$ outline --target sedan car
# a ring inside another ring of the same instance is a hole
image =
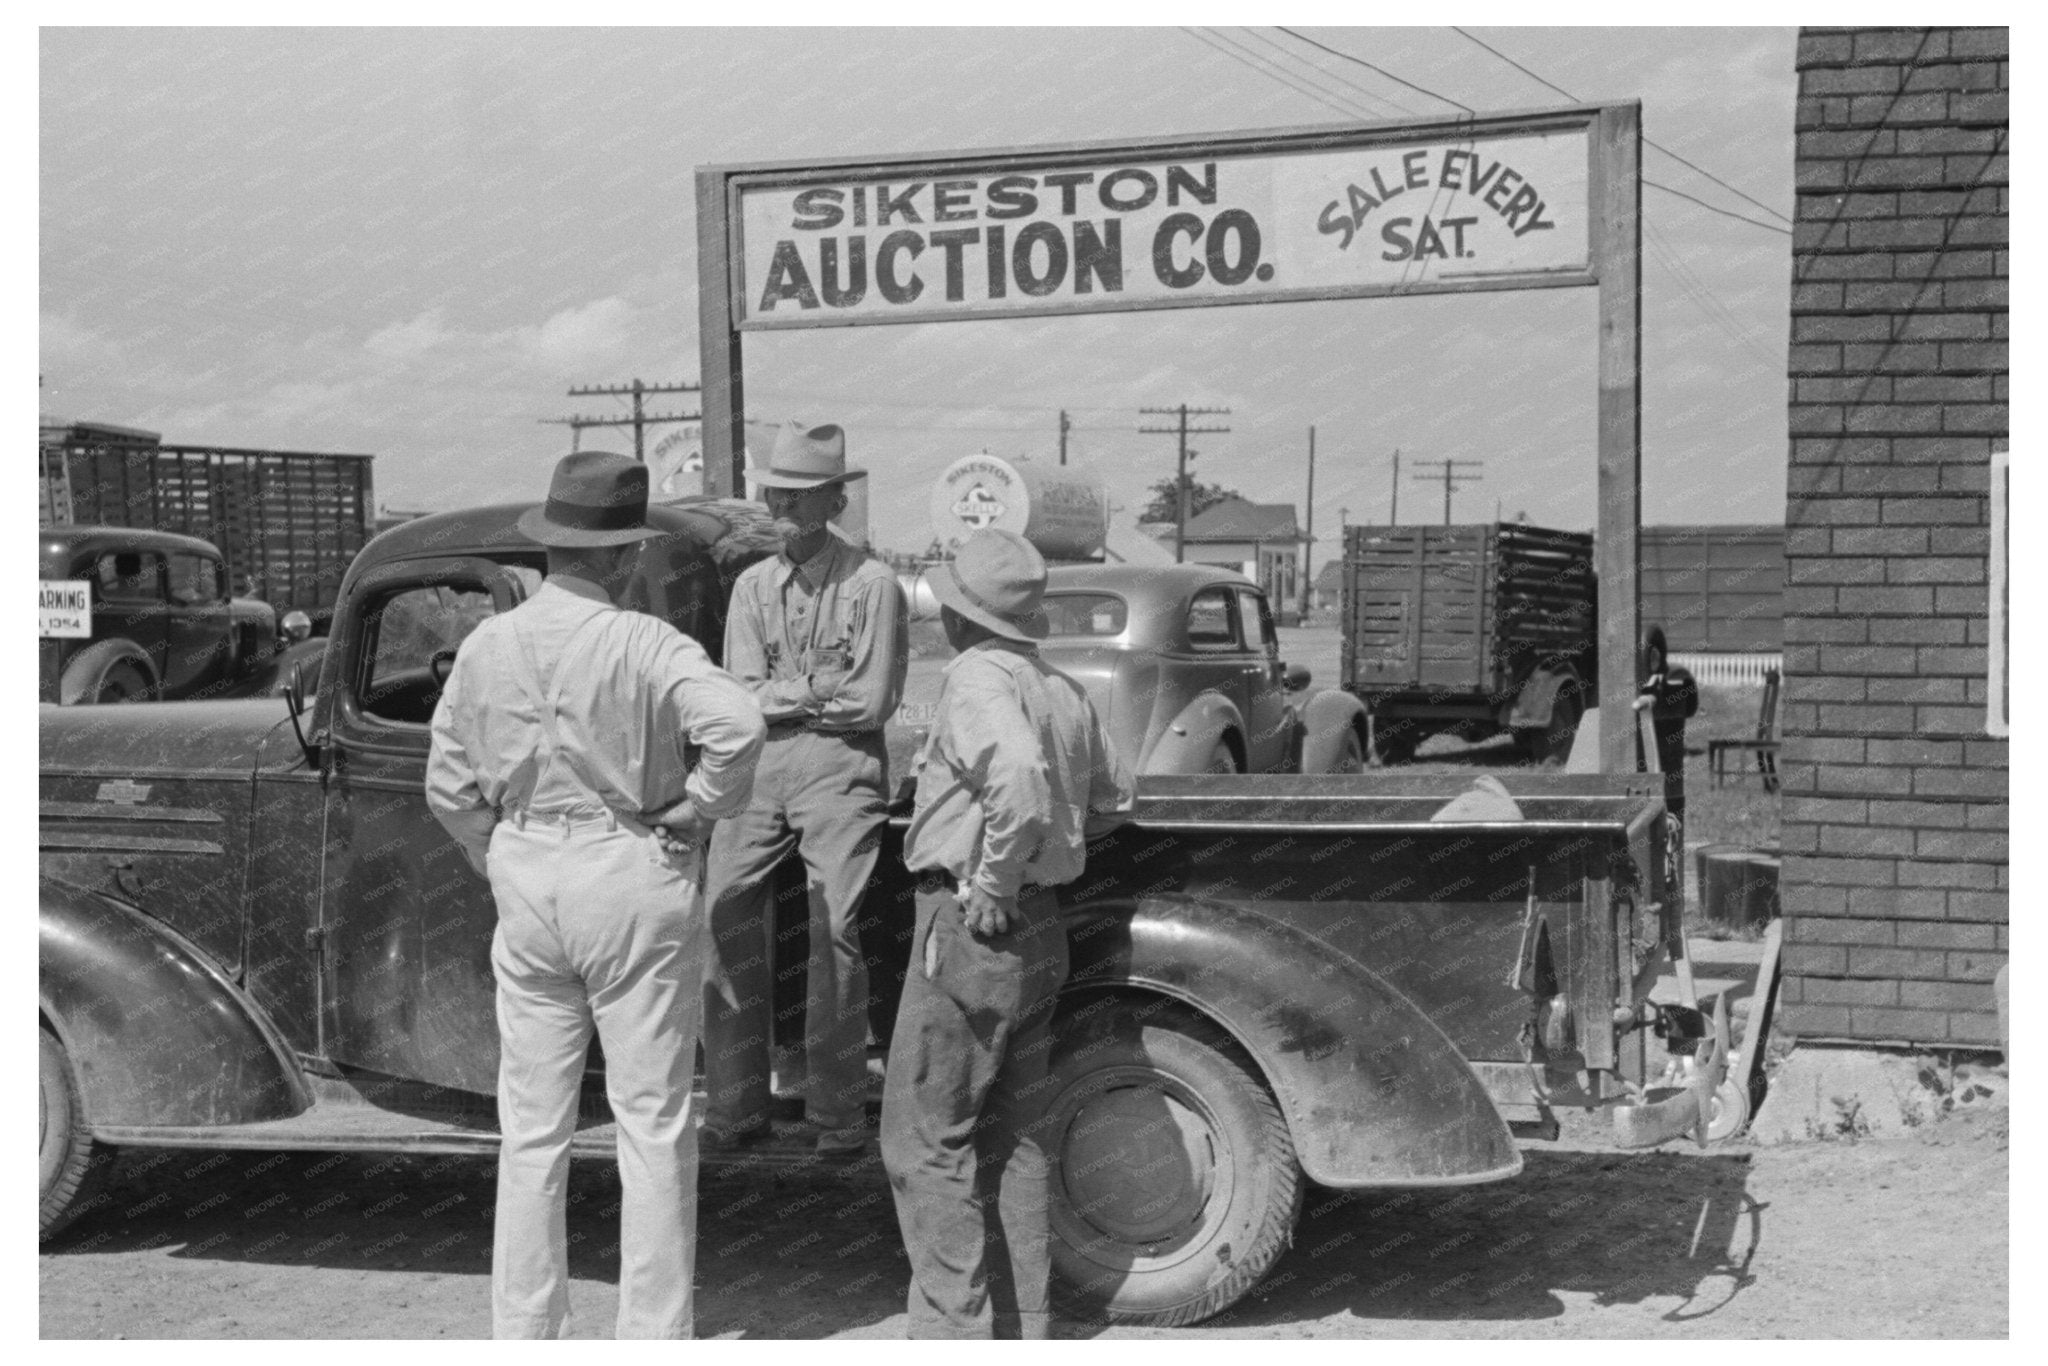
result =
[[[1263,590],[1237,573],[1209,566],[1068,565],[1051,568],[1043,605],[1049,629],[1040,654],[1085,687],[1114,742],[1129,746],[1126,756],[1138,774],[1363,772],[1367,733],[1363,706],[1337,689],[1308,694],[1309,673],[1281,661],[1274,615]],[[898,720],[915,735],[927,726],[937,696],[921,696],[915,677]],[[928,603],[929,594],[912,591],[913,602]]]

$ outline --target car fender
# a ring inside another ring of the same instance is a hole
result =
[[[93,1127],[227,1126],[287,1118],[307,1110],[312,1096],[292,1051],[263,1013],[217,964],[185,938],[122,901],[46,876],[39,881],[39,988],[41,1012],[69,1053]]]
[[[1533,728],[1550,725],[1555,701],[1562,688],[1568,683],[1575,687],[1582,687],[1576,672],[1568,667],[1557,669],[1544,668],[1534,671],[1520,689],[1505,724],[1511,728]]]
[[[1243,906],[1189,898],[1163,897],[1087,905],[1067,921],[1071,967],[1065,992],[1071,997],[1135,987],[1185,1002],[1229,1032],[1262,1072],[1286,1118],[1302,1168],[1318,1184],[1346,1188],[1469,1184],[1512,1177],[1523,1163],[1506,1123],[1472,1068],[1453,1042],[1420,1008],[1363,964],[1310,935]]]
[[[1367,736],[1366,708],[1355,696],[1337,689],[1325,689],[1312,697],[1304,711],[1299,772],[1306,774],[1329,773],[1343,753],[1343,741],[1347,732],[1356,732],[1363,755]]]
[[[1245,728],[1237,707],[1224,695],[1212,691],[1199,694],[1165,724],[1157,728],[1155,739],[1136,767],[1139,774],[1198,774],[1208,771],[1208,762],[1218,738],[1230,732],[1240,736],[1240,751]]]

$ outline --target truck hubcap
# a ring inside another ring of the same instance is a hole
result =
[[[1219,1168],[1216,1130],[1197,1097],[1160,1074],[1137,1068],[1116,1068],[1094,1075],[1068,1096],[1059,1137],[1059,1199],[1055,1201],[1055,1219],[1070,1242],[1082,1248],[1106,1243],[1125,1251],[1161,1256],[1200,1228],[1225,1177]]]

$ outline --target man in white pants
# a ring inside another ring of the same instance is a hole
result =
[[[617,607],[643,540],[662,533],[646,524],[647,469],[623,456],[581,452],[559,462],[546,504],[521,516],[521,532],[549,547],[549,579],[527,603],[483,623],[463,642],[435,713],[426,788],[430,807],[490,883],[499,913],[492,951],[501,1052],[498,1094],[502,1138],[493,1250],[493,1325],[496,1338],[561,1337],[568,1321],[565,1181],[592,1028],[603,1045],[623,1193],[618,1337],[689,1337],[692,1331],[697,1145],[690,1102],[706,949],[700,854],[713,820],[745,809],[766,727],[753,697],[686,636],[658,618]],[[685,767],[684,742],[702,747],[695,770]]]

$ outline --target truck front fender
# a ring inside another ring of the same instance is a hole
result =
[[[1303,731],[1299,770],[1303,775],[1333,772],[1344,756],[1346,733],[1356,733],[1360,745],[1359,754],[1363,757],[1367,734],[1366,709],[1357,697],[1337,689],[1324,689],[1310,699],[1303,715]]]
[[[89,1123],[96,1127],[228,1125],[289,1118],[311,1105],[311,1094],[292,1051],[256,1005],[195,944],[124,903],[46,876],[39,881],[39,991],[41,1013],[66,1049],[77,1076]]]
[[[1217,741],[1229,732],[1242,737],[1245,729],[1237,707],[1227,698],[1216,692],[1204,692],[1185,705],[1167,724],[1159,729],[1150,750],[1142,757],[1136,770],[1141,774],[1200,774],[1209,771],[1209,762]]]
[[[1302,1168],[1315,1182],[1341,1188],[1469,1184],[1512,1177],[1523,1164],[1508,1127],[1457,1046],[1416,1005],[1358,961],[1294,928],[1246,907],[1186,898],[1163,897],[1088,905],[1067,922],[1070,951],[1069,995],[1135,987],[1177,999],[1200,1011],[1233,1036],[1263,1073],[1288,1124]]]

